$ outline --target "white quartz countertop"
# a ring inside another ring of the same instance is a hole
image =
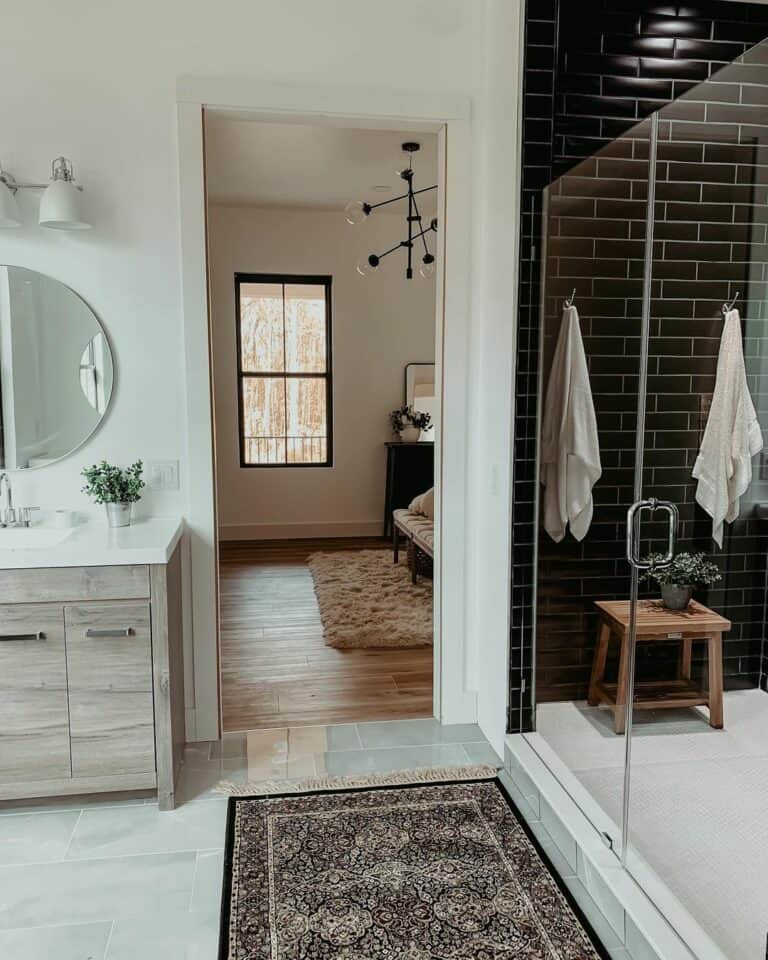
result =
[[[182,518],[165,517],[135,519],[130,526],[121,528],[108,528],[105,518],[94,518],[69,529],[60,529],[41,524],[26,528],[14,528],[0,529],[0,569],[68,567],[73,566],[96,566],[167,563],[183,533],[184,523]]]

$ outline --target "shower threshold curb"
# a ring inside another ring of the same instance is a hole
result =
[[[615,960],[729,960],[726,956],[653,871],[641,860],[633,864],[633,870],[649,893],[624,869],[601,835],[603,825],[610,825],[606,832],[615,837],[617,828],[595,804],[575,777],[554,755],[544,740],[535,734],[511,734],[505,738],[504,767],[501,777],[540,843],[550,852],[553,863]],[[665,904],[664,914],[657,908],[651,896]],[[581,808],[574,797],[586,804]]]

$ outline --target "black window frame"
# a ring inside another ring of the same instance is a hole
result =
[[[238,430],[239,436],[240,467],[245,469],[280,468],[325,468],[333,466],[333,378],[332,355],[332,275],[304,275],[247,273],[235,272],[235,292],[237,357]],[[242,357],[240,286],[249,283],[282,284],[284,299],[286,285],[323,286],[325,291],[326,364],[324,373],[308,372],[290,373],[286,371],[255,372],[243,370]],[[308,463],[283,461],[271,463],[247,463],[245,456],[246,441],[243,402],[243,381],[248,378],[258,379],[267,378],[302,379],[312,378],[326,380],[326,460]]]

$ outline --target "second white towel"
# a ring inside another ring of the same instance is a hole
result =
[[[722,548],[724,522],[732,523],[738,515],[740,498],[750,485],[752,478],[752,457],[763,449],[763,438],[748,387],[743,352],[740,315],[737,309],[727,312],[718,356],[715,388],[700,451],[693,470],[693,477],[698,480],[695,499],[712,518],[712,538]]]
[[[601,475],[601,464],[596,420],[578,314],[575,306],[564,307],[561,325],[547,388],[542,429],[540,478],[544,488],[544,527],[556,543],[563,540],[568,524],[572,535],[578,541],[583,539],[590,527],[593,514],[592,488]]]

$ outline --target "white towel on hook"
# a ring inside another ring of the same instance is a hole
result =
[[[580,542],[589,530],[593,514],[592,488],[601,475],[601,466],[597,426],[578,314],[575,306],[564,307],[560,330],[547,387],[542,430],[540,480],[544,487],[544,528],[557,543],[563,539],[568,525],[572,536]]]
[[[732,523],[738,515],[740,498],[750,485],[752,478],[752,457],[763,449],[763,438],[748,387],[743,352],[740,314],[736,308],[726,314],[718,357],[715,388],[700,451],[693,470],[693,477],[698,480],[695,499],[712,518],[712,538],[722,548],[724,522]]]

